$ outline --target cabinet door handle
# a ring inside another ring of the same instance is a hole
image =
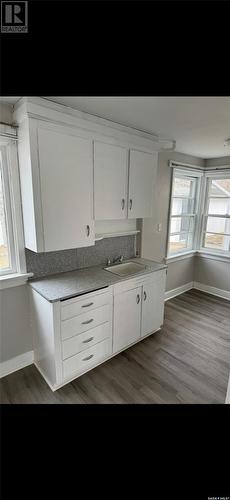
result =
[[[92,355],[87,356],[89,357],[83,358],[83,361],[87,361],[91,359],[92,357],[93,359],[94,354],[90,354]]]
[[[88,225],[87,224],[86,229],[87,237],[89,237],[90,233],[90,226]]]
[[[140,296],[138,293],[136,299],[137,304],[139,304],[140,300]]]
[[[122,209],[123,211],[125,207],[125,199],[123,198],[121,203]]]
[[[81,307],[83,308],[88,307],[94,304],[95,303],[91,302],[90,303],[82,305]]]
[[[86,325],[84,324],[88,324],[92,322],[93,322],[93,318],[92,318],[88,320],[81,323],[81,324]]]
[[[144,301],[145,301],[147,297],[147,294],[144,290],[144,295],[143,293],[144,297]]]
[[[132,199],[130,199],[130,203],[129,201],[130,205],[130,207],[129,207],[131,211],[132,207]]]
[[[95,337],[91,337],[83,341],[83,343],[87,343],[92,341],[94,338]]]

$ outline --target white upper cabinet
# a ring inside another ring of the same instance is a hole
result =
[[[21,174],[22,197],[26,247],[36,252],[46,252],[93,245],[95,241],[93,215],[93,148],[92,141],[87,138],[77,136],[68,129],[50,124],[33,120],[29,120],[29,129],[22,131],[19,143],[19,159]]]
[[[116,124],[95,117],[91,120],[88,116],[71,109],[36,98],[27,98],[20,100],[14,112],[14,120],[18,127],[18,148],[25,242],[25,246],[35,252],[47,252],[95,245],[94,221],[122,221],[140,218],[151,217],[157,163],[157,153],[154,149],[154,141],[143,133],[139,133],[127,127]]]
[[[156,178],[157,164],[157,154],[138,151],[136,150],[130,150],[129,171],[129,186],[128,209],[128,218],[143,218],[152,216],[152,210],[154,191],[154,186]]]
[[[96,220],[121,219],[134,219],[138,218],[151,217],[152,213],[153,196],[155,179],[157,167],[156,154],[132,150],[130,151],[129,166],[127,161],[128,155],[128,149],[118,146],[102,143],[95,140],[94,147],[94,216]]]
[[[128,169],[128,152],[125,148],[96,141],[94,143],[94,216],[96,220],[101,220],[114,219],[114,220],[127,218],[127,191]]]

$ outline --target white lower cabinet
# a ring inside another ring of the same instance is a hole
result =
[[[165,271],[156,272],[152,280],[143,284],[142,299],[142,311],[141,334],[142,337],[158,329],[163,324],[164,310],[164,301],[165,287],[166,275]]]
[[[160,328],[163,322],[166,268],[137,278],[125,280],[112,286],[77,297],[51,303],[34,290],[30,289],[32,320],[34,332],[34,362],[53,391],[57,389],[123,350]]]
[[[164,299],[166,276],[166,269],[155,272],[143,277],[130,280],[114,285],[114,304],[113,353],[119,352],[143,337],[159,329],[163,325],[164,307]]]
[[[137,287],[120,293],[114,296],[114,321],[113,344],[113,352],[119,351],[125,348],[130,344],[136,342],[140,337],[141,315],[141,297],[142,291],[141,287]]]

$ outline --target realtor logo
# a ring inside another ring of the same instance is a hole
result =
[[[17,32],[26,33],[28,32],[28,1],[17,1],[13,2],[5,1],[1,1],[1,32],[4,33],[4,32],[8,33],[13,32],[13,33]]]

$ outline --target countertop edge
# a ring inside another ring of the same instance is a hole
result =
[[[105,288],[115,285],[119,283],[139,277],[143,276],[168,268],[168,264],[161,263],[147,259],[141,258],[135,258],[127,260],[130,262],[146,262],[146,266],[150,265],[148,270],[147,268],[144,272],[128,276],[122,277],[114,274],[112,279],[108,277],[108,282],[103,282],[97,287],[92,287],[86,288],[80,291],[75,293],[71,292],[70,294],[62,295],[57,297],[51,298],[44,294],[43,289],[39,290],[39,287],[35,286],[38,281],[47,279],[51,278],[57,275],[48,275],[47,277],[37,278],[28,281],[29,286],[46,300],[51,303],[66,300],[99,290]],[[68,271],[68,273],[86,270],[89,270],[91,268],[84,268],[78,269],[72,271]],[[93,266],[92,269],[98,269],[98,271],[104,271],[104,268],[100,266]],[[61,276],[66,273],[60,273],[60,277]],[[155,264],[158,268],[154,268]],[[153,267],[151,270],[151,263]]]

